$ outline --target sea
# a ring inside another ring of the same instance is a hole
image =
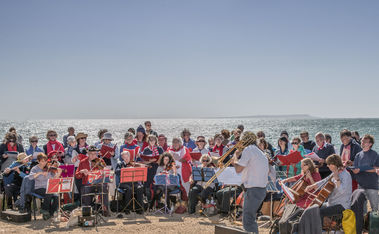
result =
[[[303,119],[293,118],[266,118],[233,118],[201,119],[80,119],[28,120],[24,121],[0,120],[0,137],[3,138],[10,127],[15,127],[18,134],[23,137],[23,143],[24,147],[29,145],[28,137],[35,136],[39,137],[39,145],[41,146],[47,142],[46,133],[49,129],[55,130],[58,134],[58,140],[62,141],[63,135],[67,133],[67,128],[71,126],[75,128],[75,133],[82,132],[88,134],[87,143],[92,144],[98,141],[97,132],[104,128],[113,134],[114,142],[120,145],[123,143],[124,135],[129,128],[137,128],[140,124],[143,125],[144,121],[149,120],[152,122],[152,129],[160,134],[164,134],[168,137],[169,143],[173,137],[178,137],[183,129],[186,128],[190,130],[193,140],[197,136],[202,135],[207,138],[213,136],[218,133],[223,129],[233,130],[240,124],[244,125],[245,129],[255,132],[261,130],[265,132],[266,138],[273,146],[277,146],[277,141],[282,130],[286,130],[289,134],[291,138],[299,136],[300,132],[305,130],[310,133],[310,138],[314,140],[314,135],[318,132],[329,133],[332,137],[332,142],[338,150],[342,142],[339,140],[339,132],[344,128],[354,131],[358,131],[361,137],[366,134],[372,134],[378,142],[379,140],[379,119],[355,119],[351,118],[343,119],[317,118],[309,118]],[[379,151],[379,142],[373,145],[374,150]]]

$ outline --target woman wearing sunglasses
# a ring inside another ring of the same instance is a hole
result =
[[[290,151],[290,153],[296,152],[296,151],[300,152],[301,155],[304,159],[304,156],[306,153],[304,148],[301,144],[300,146],[301,141],[299,137],[294,137],[291,142],[292,148]],[[300,174],[301,170],[301,162],[297,162],[299,163],[291,165],[288,168],[288,177],[291,177]]]
[[[1,172],[2,172],[8,167],[15,161],[16,161],[18,153],[24,152],[24,149],[22,145],[17,143],[17,135],[14,133],[8,132],[5,136],[4,142],[0,145],[0,160]],[[7,152],[9,152],[14,152],[11,154]]]
[[[63,156],[65,150],[64,149],[63,145],[58,141],[57,140],[57,136],[58,136],[56,131],[52,130],[48,130],[46,137],[48,141],[48,143],[43,146],[44,151],[47,156],[51,151],[57,151],[61,153],[59,154],[63,154],[59,156]]]
[[[205,189],[203,187],[206,183],[207,182],[199,181],[194,181],[193,176],[190,177],[190,182],[192,186],[192,188],[189,193],[189,214],[193,214],[196,210],[196,206],[200,197],[200,200],[203,206],[206,204],[206,200],[214,191],[214,187],[215,187],[214,183],[213,183]],[[207,154],[203,154],[201,158],[200,159],[201,164],[200,168],[211,168],[213,167],[211,163],[211,157]]]

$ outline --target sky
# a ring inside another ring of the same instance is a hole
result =
[[[379,1],[345,1],[336,0],[306,1],[200,0],[196,1],[164,0],[107,1],[91,0],[37,1],[0,0],[0,98],[2,105],[0,119],[97,118],[182,118],[265,115],[309,114],[313,116],[334,118],[379,117]]]

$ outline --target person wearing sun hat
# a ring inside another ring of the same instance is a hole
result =
[[[82,180],[81,192],[82,196],[82,205],[89,206],[92,204],[92,200],[94,196],[93,194],[97,191],[102,191],[105,195],[100,197],[103,201],[104,207],[102,207],[106,217],[108,214],[108,188],[107,184],[88,185],[88,177],[89,173],[101,170],[101,167],[106,163],[100,158],[98,158],[98,153],[99,149],[92,145],[88,147],[88,157],[80,161],[78,169],[76,170],[75,177]]]
[[[15,203],[19,194],[23,178],[29,174],[29,168],[27,167],[28,159],[27,155],[24,153],[19,153],[17,157],[17,160],[12,163],[9,167],[5,169],[4,174],[4,186],[7,202],[7,207],[11,209],[13,208],[12,199],[12,197]]]
[[[98,145],[98,149],[102,150],[103,145],[106,149],[113,148],[114,148],[114,151],[109,151],[104,154],[106,155],[101,155],[101,152],[99,152],[102,158],[106,164],[108,169],[115,169],[117,164],[117,159],[119,158],[119,154],[120,152],[118,146],[111,142],[114,140],[111,133],[107,132],[103,134],[101,141],[102,143]],[[109,187],[110,195],[113,197],[115,193],[116,184],[114,180],[112,183],[109,183]]]
[[[113,143],[111,142],[114,140],[111,133],[109,132],[105,132],[101,140],[103,142],[96,147],[101,150],[103,146],[108,146],[106,147],[114,148],[115,146],[115,151],[110,152],[105,155],[100,155],[108,166],[112,166],[114,169],[117,163],[117,158],[119,158],[119,152],[120,154],[118,147]]]
[[[210,153],[207,147],[205,147],[206,145],[207,144],[204,136],[198,136],[196,140],[196,143],[197,147],[193,149],[192,153],[201,153],[202,155]],[[192,158],[192,162],[194,166],[199,166],[201,165],[201,161],[197,161],[193,159]]]

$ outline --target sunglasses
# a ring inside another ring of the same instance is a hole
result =
[[[209,162],[209,160],[202,160],[202,162]]]
[[[201,142],[205,143],[207,141],[203,140],[199,140],[196,142]]]
[[[13,140],[9,140],[9,142],[15,142],[15,140],[11,139]]]
[[[53,135],[49,135],[49,137],[56,137],[58,135],[55,134],[51,134]]]
[[[298,145],[300,143],[296,142],[293,142],[290,144],[294,145]]]
[[[84,137],[80,138],[78,139],[87,139]]]
[[[31,141],[31,143],[38,143],[38,141]]]

